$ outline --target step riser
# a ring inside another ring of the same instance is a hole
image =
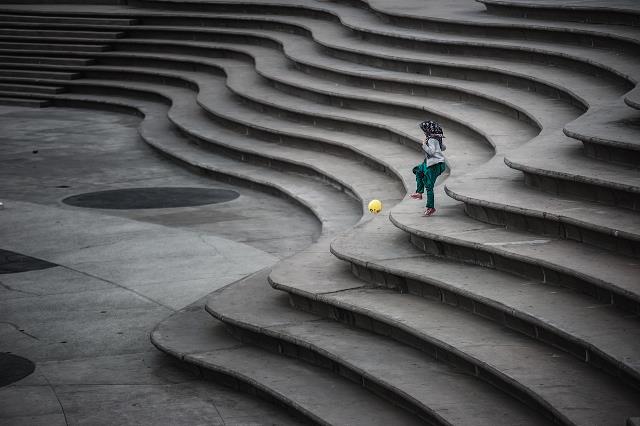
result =
[[[614,24],[636,26],[640,26],[640,16],[629,13],[625,13],[608,10],[599,10],[595,11],[583,10],[564,10],[560,8],[537,8],[515,7],[509,5],[485,4],[488,12],[496,15],[532,19],[555,20],[562,20],[572,22],[577,22],[597,24]]]
[[[614,236],[571,224],[562,222],[513,213],[478,205],[465,203],[465,211],[467,215],[479,221],[514,229],[522,230],[541,235],[546,235],[575,241],[591,245],[630,257],[640,257],[640,243],[634,240],[627,239],[622,236]]]
[[[531,321],[464,295],[447,290],[430,283],[393,274],[389,272],[376,269],[349,262],[354,276],[377,287],[383,287],[440,302],[474,314],[497,323],[503,326],[560,349],[572,355],[578,359],[606,372],[632,386],[640,389],[640,380],[630,373],[619,367],[616,361],[594,352],[587,346],[568,338],[552,329],[532,323]]]
[[[382,398],[418,416],[429,424],[437,425],[441,423],[439,419],[431,414],[429,410],[398,394],[391,389],[338,362],[320,354],[312,350],[266,334],[256,333],[247,329],[225,322],[226,328],[233,337],[242,342],[260,347],[271,352],[292,358],[298,359],[305,362],[331,371],[361,386]]]
[[[326,303],[319,300],[306,298],[296,294],[289,293],[290,304],[297,309],[340,322],[353,327],[357,327],[373,333],[388,337],[421,351],[439,361],[444,362],[452,366],[462,373],[474,376],[491,384],[506,393],[522,402],[556,422],[563,423],[545,406],[534,397],[530,395],[523,389],[509,383],[498,375],[477,365],[466,359],[421,337],[368,316]]]
[[[640,151],[628,149],[619,148],[607,145],[600,144],[583,141],[584,151],[586,155],[597,160],[609,162],[626,166],[636,167],[640,167]]]
[[[610,304],[635,314],[640,314],[640,301],[630,298],[623,294],[615,293],[609,289],[561,271],[553,269],[543,265],[535,265],[527,262],[493,253],[425,238],[411,234],[410,241],[414,246],[428,254],[448,259],[490,268],[528,278],[537,281],[568,288],[580,293],[588,295],[603,303]]]
[[[636,192],[626,191],[604,187],[593,184],[572,181],[561,179],[525,172],[523,172],[525,184],[529,186],[554,195],[562,196],[575,197],[604,204],[632,210],[635,211],[640,211],[640,194]]]

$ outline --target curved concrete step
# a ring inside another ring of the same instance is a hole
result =
[[[498,156],[481,168],[457,179],[450,180],[446,187],[447,195],[464,203],[467,214],[477,220],[491,224],[529,231],[538,234],[582,242],[630,257],[638,257],[640,253],[640,216],[634,211],[565,195],[574,191],[582,198],[588,198],[584,194],[576,191],[580,189],[579,184],[553,194],[554,187],[536,175],[532,177],[525,175],[524,183],[520,173],[505,168]],[[542,188],[552,193],[552,197],[537,189],[538,182],[542,182]],[[602,196],[612,198],[617,194],[601,190]],[[571,166],[572,160],[570,156],[566,161]],[[595,169],[601,168],[597,162]],[[626,194],[620,195],[621,201]],[[534,188],[527,187],[526,182]],[[631,170],[628,175],[634,174]]]
[[[410,234],[412,243],[428,254],[508,272],[543,282],[570,288],[636,313],[640,313],[640,283],[637,279],[640,269],[640,265],[635,259],[617,255],[605,250],[577,242],[538,235],[479,222],[465,215],[461,204],[446,197],[440,188],[436,188],[436,206],[438,210],[435,216],[425,218],[421,216],[422,204],[412,200],[406,200],[394,207],[390,214],[390,219],[397,227]]]
[[[490,13],[526,18],[540,18],[581,22],[626,25],[636,26],[640,25],[640,9],[637,2],[626,0],[616,0],[605,3],[593,0],[587,1],[571,1],[560,4],[554,1],[528,0],[477,0],[483,3]]]
[[[502,422],[511,425],[540,425],[548,422],[522,404],[481,381],[462,374],[455,369],[426,356],[422,352],[389,339],[332,321],[292,309],[285,295],[272,289],[267,282],[268,271],[253,275],[212,294],[206,305],[207,311],[224,323],[234,336],[247,343],[338,372],[343,376],[412,412],[416,413],[426,421],[433,424],[468,424],[493,426]]]
[[[586,155],[596,159],[621,164],[638,168],[640,164],[640,142],[637,129],[628,124],[635,123],[640,119],[640,113],[627,109],[616,108],[616,109],[603,108],[591,110],[576,120],[567,124],[564,128],[564,133],[569,137],[580,140],[583,144]]]
[[[372,285],[385,287],[427,298],[470,312],[561,349],[588,363],[640,388],[640,323],[636,316],[632,317],[608,304],[580,293],[494,270],[461,263],[427,255],[408,242],[407,235],[384,218],[377,218],[335,237],[331,244],[331,252],[340,259],[350,263],[352,274]]]
[[[547,414],[552,419],[564,424],[620,424],[637,410],[640,394],[603,373],[592,369],[587,365],[537,342],[473,315],[424,298],[387,290],[363,288],[363,283],[350,274],[348,265],[338,260],[318,257],[318,267],[306,269],[290,267],[296,263],[297,255],[275,265],[270,276],[272,287],[289,292],[291,303],[298,308],[387,336],[424,351],[490,383]],[[302,262],[312,263],[310,259]]]
[[[640,210],[640,175],[636,167],[615,165],[584,157],[582,144],[558,132],[540,137],[528,144],[506,154],[504,162],[511,168],[522,171],[527,185],[561,197],[575,197],[634,211]],[[640,132],[631,130],[628,125],[628,133],[634,133],[640,140]]]
[[[425,424],[418,419],[353,383],[325,369],[280,356],[254,346],[243,344],[229,336],[223,325],[214,321],[198,303],[180,311],[158,325],[151,335],[151,341],[159,349],[179,359],[195,366],[203,376],[258,395],[273,401],[283,406],[314,423],[324,425],[412,425]]]

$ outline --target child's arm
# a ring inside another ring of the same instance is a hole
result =
[[[428,157],[432,157],[435,155],[436,149],[434,145],[433,147],[433,141],[437,142],[437,140],[433,139],[428,139],[427,141],[426,139],[422,146],[423,149],[426,153]]]

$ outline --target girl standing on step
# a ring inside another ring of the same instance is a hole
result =
[[[436,210],[434,207],[434,192],[433,190],[437,177],[445,171],[445,158],[442,152],[447,149],[442,140],[444,137],[442,128],[436,121],[424,121],[419,125],[426,137],[422,147],[426,159],[420,164],[412,169],[416,177],[416,192],[411,194],[411,198],[418,199],[422,199],[424,190],[426,189],[427,196],[426,208],[422,216],[430,216],[434,214]]]

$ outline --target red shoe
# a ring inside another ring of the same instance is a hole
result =
[[[431,216],[436,212],[436,209],[434,208],[427,208],[422,215],[426,217]]]
[[[420,199],[420,201],[423,197],[422,193],[419,193],[417,192],[412,194],[409,196],[413,199]]]

